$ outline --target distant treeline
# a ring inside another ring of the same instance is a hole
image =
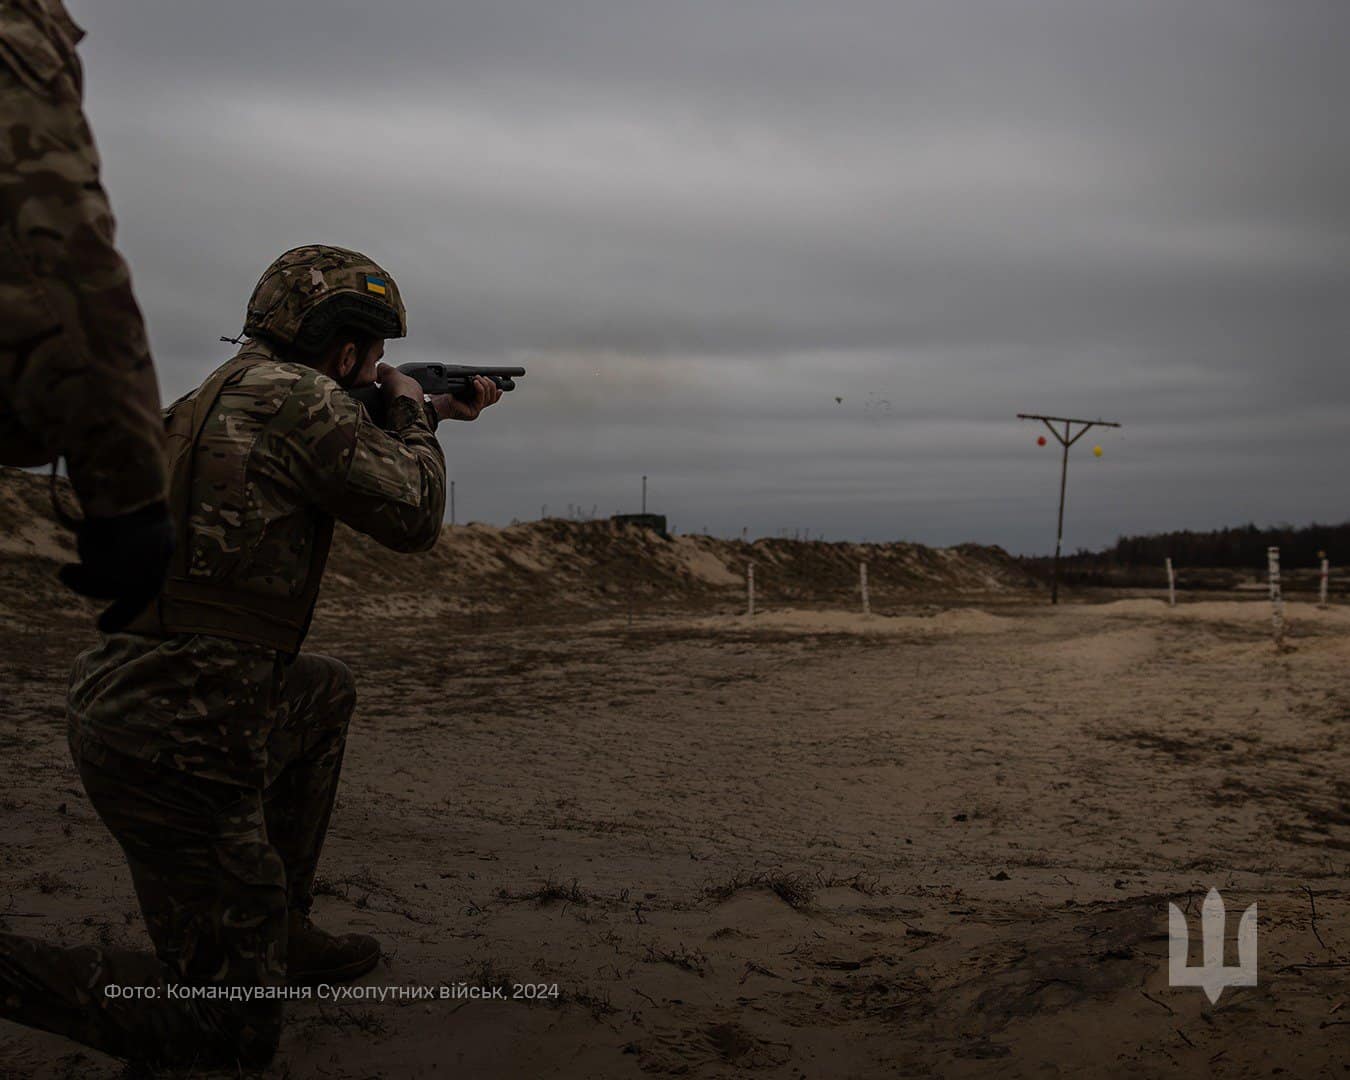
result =
[[[1069,565],[1086,568],[1157,566],[1169,557],[1177,567],[1210,568],[1265,568],[1268,547],[1279,546],[1282,565],[1289,568],[1319,565],[1320,552],[1326,552],[1333,563],[1342,564],[1350,560],[1350,522],[1338,525],[1279,526],[1259,528],[1253,524],[1204,532],[1185,530],[1151,535],[1123,537],[1112,547],[1098,553],[1080,550],[1066,559]]]

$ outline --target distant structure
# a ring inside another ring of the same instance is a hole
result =
[[[667,519],[665,515],[645,513],[612,515],[610,520],[617,525],[649,528],[658,533],[663,539],[670,540],[670,536],[667,527]]]
[[[648,476],[644,474],[642,478],[642,495],[641,512],[634,514],[612,514],[610,521],[617,525],[649,528],[666,540],[671,539],[666,516],[647,513],[647,486]]]
[[[1018,413],[1017,418],[1022,419],[1041,421],[1063,448],[1056,546],[1053,565],[1051,603],[1058,604],[1061,554],[1068,457],[1069,449],[1089,430],[1094,427],[1121,428],[1121,424],[1100,419],[1092,420]],[[1062,434],[1054,427],[1055,423],[1064,423],[1064,429]],[[1101,457],[1102,451],[1099,446],[1094,448],[1094,456]],[[1081,425],[1081,429],[1075,433],[1072,429],[1074,424]],[[1043,435],[1038,441],[1044,446],[1045,442]]]

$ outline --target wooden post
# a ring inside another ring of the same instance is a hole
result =
[[[1065,434],[1062,440],[1063,446],[1061,481],[1059,497],[1057,536],[1053,567],[1052,586],[1052,605],[1057,605],[1058,601],[1060,566],[1067,473],[1068,452],[1070,444],[1070,426],[1066,421],[1065,428]]]
[[[1320,582],[1319,591],[1319,607],[1324,609],[1328,607],[1329,567],[1329,561],[1325,556],[1321,560]]]
[[[1279,548],[1271,545],[1268,549],[1268,567],[1270,598],[1272,605],[1272,626],[1275,643],[1278,648],[1282,646],[1285,631],[1284,612],[1281,589]]]
[[[748,607],[748,617],[753,618],[755,614],[755,586],[754,563],[750,562],[747,567],[747,585]]]
[[[450,486],[450,523],[452,526],[456,524],[455,511],[455,481],[451,479]]]
[[[1058,512],[1056,549],[1053,562],[1051,604],[1058,604],[1065,497],[1066,493],[1068,452],[1072,445],[1094,426],[1120,428],[1120,423],[1096,420],[1045,416],[1038,414],[1017,414],[1019,419],[1040,420],[1063,448],[1061,468],[1061,481]],[[1053,425],[1060,422],[1064,423],[1063,434]],[[1072,429],[1073,424],[1083,425],[1076,434]]]
[[[870,615],[870,601],[868,579],[868,567],[866,561],[860,564],[860,581],[863,615]]]
[[[1175,584],[1175,576],[1172,559],[1169,557],[1166,558],[1166,568],[1168,580],[1169,596],[1169,606],[1174,607],[1176,603]]]

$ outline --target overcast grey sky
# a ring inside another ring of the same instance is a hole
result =
[[[1065,546],[1103,546],[1119,534],[1246,522],[1344,520],[1350,319],[1349,3],[1344,0],[810,0],[493,0],[484,3],[292,1],[67,0],[86,30],[87,104],[168,400],[225,359],[256,276],[285,247],[324,241],[365,250],[395,274],[407,298],[411,335],[389,357],[528,364],[522,389],[474,424],[441,427],[463,519],[504,522],[596,504],[602,513],[638,509],[641,473],[651,476],[651,503],[680,529],[770,535],[785,527],[845,538],[996,542],[1021,553],[1052,549],[1059,462],[1018,410],[1118,419],[1127,426],[1082,440],[1071,463]]]

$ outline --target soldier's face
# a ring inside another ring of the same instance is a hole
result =
[[[348,389],[373,385],[376,380],[376,370],[384,355],[384,340],[377,340],[368,347],[363,355],[359,353],[357,344],[350,342],[344,345],[337,359],[336,369],[337,381],[341,386]]]

